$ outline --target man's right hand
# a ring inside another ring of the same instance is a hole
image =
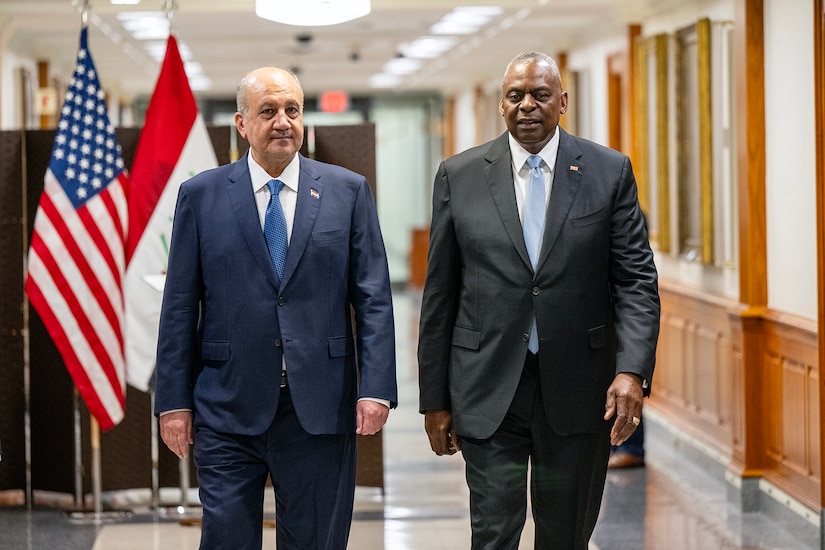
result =
[[[453,431],[451,412],[446,410],[429,410],[425,412],[425,429],[429,438],[430,444],[433,451],[438,455],[450,455],[454,454],[460,450],[460,444],[457,436]]]
[[[159,419],[160,431],[161,438],[170,450],[180,458],[184,458],[188,456],[189,452],[189,445],[193,444],[192,431],[192,411],[175,411],[167,413],[161,415]]]

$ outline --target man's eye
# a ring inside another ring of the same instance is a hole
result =
[[[517,94],[512,94],[508,96],[509,101],[513,102],[517,102],[521,100],[521,95]]]
[[[550,98],[550,94],[543,93],[536,95],[536,99],[541,102],[545,102],[549,100]]]

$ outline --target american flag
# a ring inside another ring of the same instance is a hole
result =
[[[126,187],[128,182],[119,146],[108,117],[105,99],[87,44],[87,29],[84,24],[81,34],[76,68],[65,97],[51,158],[37,212],[28,258],[28,273],[25,289],[31,303],[43,321],[80,393],[102,430],[110,429],[123,418],[125,389],[122,282],[125,264],[125,238],[127,223]]]

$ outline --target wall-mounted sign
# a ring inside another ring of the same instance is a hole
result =
[[[320,97],[320,109],[322,112],[335,113],[344,112],[348,110],[349,106],[349,98],[347,93],[342,91],[328,91],[322,93]]]
[[[36,115],[43,116],[51,116],[57,114],[58,107],[57,92],[55,88],[51,87],[41,87],[36,90],[34,110]]]

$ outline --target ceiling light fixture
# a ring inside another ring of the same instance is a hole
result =
[[[371,10],[371,0],[302,0],[298,2],[294,0],[256,0],[256,13],[258,17],[285,24],[299,26],[322,26],[338,24],[368,15]]]

